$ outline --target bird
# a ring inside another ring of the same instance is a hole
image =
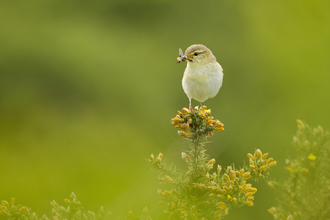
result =
[[[203,107],[202,103],[208,99],[216,96],[220,89],[222,85],[223,79],[223,70],[221,66],[217,61],[211,50],[205,46],[201,44],[194,44],[187,48],[184,56],[181,49],[179,49],[179,55],[180,55],[177,59],[177,63],[181,63],[187,60],[187,65],[184,72],[182,81],[182,85],[183,89],[187,96],[189,100],[189,108],[192,113],[194,113],[194,109],[191,103],[191,100],[194,99],[200,102],[201,107]]]

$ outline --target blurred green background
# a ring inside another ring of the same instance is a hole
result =
[[[212,115],[225,123],[225,131],[216,133],[208,147],[208,153],[224,166],[232,164],[243,165],[247,153],[259,148],[277,160],[279,165],[272,170],[272,178],[282,179],[287,177],[283,168],[286,155],[295,156],[290,142],[296,130],[296,118],[302,119],[314,126],[321,124],[325,130],[330,129],[330,59],[330,2],[326,0],[312,1],[295,0],[289,1],[223,1],[153,1],[149,0],[49,1],[32,0],[28,1],[1,1],[0,6],[0,162],[1,169],[0,188],[0,200],[16,197],[17,202],[33,208],[39,215],[50,214],[50,203],[53,199],[62,204],[72,191],[78,195],[86,209],[97,211],[101,205],[112,210],[114,215],[125,215],[130,210],[137,214],[147,205],[153,219],[163,219],[163,206],[158,205],[158,176],[157,171],[151,170],[144,158],[162,152],[167,161],[182,166],[181,152],[188,144],[177,136],[177,131],[170,123],[170,119],[176,115],[176,111],[188,105],[188,99],[180,86],[185,64],[175,64],[179,48],[185,49],[192,44],[202,43],[211,49],[224,69],[224,82],[219,95],[203,103],[212,109]],[[256,185],[258,189],[254,207],[231,209],[226,219],[273,219],[266,210],[276,204],[275,193],[263,182]]]

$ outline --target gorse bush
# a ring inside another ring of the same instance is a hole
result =
[[[89,211],[85,210],[73,192],[70,196],[71,199],[64,199],[66,207],[59,205],[55,200],[50,203],[52,207],[52,219],[57,220],[71,219],[80,220],[98,220],[119,219],[124,220],[128,219],[137,220],[150,220],[152,219],[148,216],[148,212],[147,208],[144,208],[141,215],[134,215],[130,211],[127,216],[119,218],[113,217],[111,212],[104,209],[103,205],[98,212]],[[8,202],[3,200],[0,206],[0,214],[4,215],[10,220],[49,220],[49,218],[44,215],[40,217],[28,207],[20,205],[15,205],[15,199],[13,198]]]
[[[186,168],[181,171],[164,163],[164,156],[161,152],[157,156],[151,155],[147,162],[160,173],[159,180],[161,184],[168,184],[158,191],[160,202],[164,207],[164,213],[172,219],[224,219],[235,207],[254,206],[254,195],[258,190],[251,184],[269,177],[270,168],[276,165],[276,161],[258,148],[254,153],[247,153],[248,162],[244,166],[239,168],[233,165],[226,167],[216,164],[216,160],[206,154],[207,139],[213,136],[215,131],[224,131],[224,125],[218,120],[211,117],[211,110],[204,106],[200,108],[195,107],[194,112],[190,112],[187,108],[183,108],[171,121],[172,125],[178,129],[178,135],[189,142],[189,150],[181,152],[181,158],[186,162]],[[269,186],[280,191],[282,195],[278,200],[279,205],[269,208],[268,212],[276,219],[287,220],[299,219],[304,220],[330,220],[330,173],[328,169],[330,162],[330,132],[324,132],[321,127],[313,128],[298,120],[298,130],[293,139],[293,145],[296,150],[296,157],[286,159],[286,170],[289,174],[289,178],[282,181],[268,181]],[[73,192],[70,199],[64,199],[66,206],[61,206],[56,201],[51,202],[52,210],[52,219],[59,220],[65,219],[92,220],[121,219],[128,219],[151,220],[147,208],[142,209],[141,214],[135,215],[131,212],[126,216],[120,218],[111,216],[111,212],[101,207],[98,212],[86,211]],[[0,214],[11,220],[49,220],[47,216],[39,216],[28,207],[20,205],[16,205],[13,197],[9,202],[3,200],[0,206]]]
[[[163,155],[161,152],[156,158],[152,154],[149,161],[152,166],[161,172],[160,183],[171,184],[171,189],[161,190],[157,191],[161,198],[161,202],[166,204],[165,213],[169,215],[172,219],[221,219],[228,214],[230,208],[234,207],[249,206],[253,206],[254,196],[257,190],[249,181],[257,181],[269,177],[269,168],[276,165],[276,161],[272,158],[268,158],[268,153],[262,154],[261,150],[257,149],[253,154],[247,154],[249,160],[248,164],[241,168],[238,168],[233,165],[223,169],[220,164],[214,169],[216,161],[206,154],[205,146],[207,142],[207,137],[212,137],[214,131],[224,131],[224,126],[219,120],[215,119],[211,116],[211,110],[206,108],[205,105],[200,108],[195,107],[194,112],[190,112],[187,108],[183,108],[182,111],[178,111],[176,116],[172,120],[172,125],[179,129],[178,134],[190,142],[190,150],[181,153],[182,159],[187,163],[187,170],[177,170],[166,165],[163,161]]]
[[[329,170],[330,158],[330,136],[329,132],[324,132],[320,126],[316,128],[312,128],[306,124],[299,120],[297,120],[298,130],[293,139],[293,145],[296,150],[296,159],[286,159],[286,169],[290,175],[287,180],[279,182],[270,182],[269,185],[276,188],[281,192],[282,196],[279,200],[279,205],[268,210],[274,217],[274,219],[293,220],[291,219],[312,220],[326,220],[330,219],[330,174]]]
[[[67,206],[68,207],[60,206],[57,202],[53,201],[51,202],[53,219],[55,220],[68,219],[79,219],[90,220],[101,219],[106,220],[111,216],[111,212],[105,211],[102,206],[97,214],[91,211],[84,211],[80,201],[79,201],[74,193],[70,194],[71,200],[67,199],[64,200]],[[46,216],[39,217],[35,212],[34,213],[31,209],[21,205],[15,205],[15,200],[16,199],[12,198],[9,203],[6,201],[2,201],[2,205],[0,207],[0,213],[5,216],[7,216],[9,220],[48,220],[50,219]]]

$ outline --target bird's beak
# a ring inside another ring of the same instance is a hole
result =
[[[186,56],[186,60],[192,61],[191,60],[193,59],[193,55],[188,55],[190,56]]]

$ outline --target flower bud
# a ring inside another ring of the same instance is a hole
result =
[[[254,158],[252,154],[250,152],[249,154],[248,152],[247,157],[253,160]]]
[[[254,154],[254,155],[256,158],[261,157],[262,157],[262,153],[260,149],[257,149]]]
[[[269,167],[272,167],[277,165],[277,162],[276,161],[272,161],[274,162],[269,163]]]
[[[253,201],[247,200],[246,202],[246,206],[247,205],[251,207],[255,205],[254,204]]]
[[[218,165],[217,168],[218,175],[220,173],[222,169],[221,165]]]
[[[270,154],[268,153],[264,153],[262,156],[263,160],[264,159]]]
[[[183,109],[182,107],[182,112],[186,115],[190,114],[189,113],[189,111],[185,106]]]
[[[250,178],[251,178],[251,173],[249,172],[245,172],[243,175],[243,179],[246,180]]]
[[[177,111],[178,115],[182,118],[184,117],[183,113],[181,111]]]
[[[276,211],[276,208],[274,207],[270,207],[272,208],[268,209],[268,212],[272,215],[274,215]]]

